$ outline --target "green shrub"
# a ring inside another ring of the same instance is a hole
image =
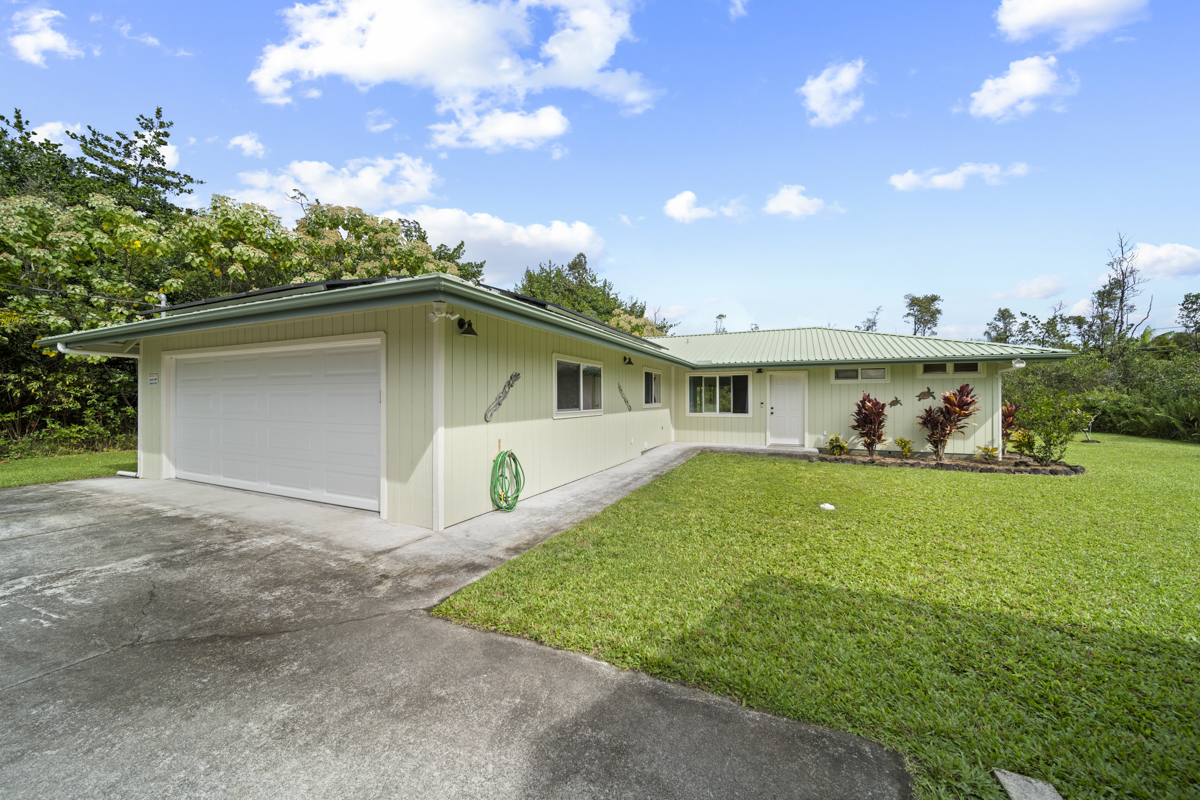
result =
[[[977,446],[975,457],[980,459],[989,464],[997,462],[999,457],[999,448],[995,447]]]
[[[849,444],[837,433],[829,436],[826,446],[826,452],[831,455],[839,456],[846,455],[849,451]]]
[[[914,451],[914,441],[903,438],[897,438],[893,441],[899,449],[903,458],[912,458]]]
[[[1087,427],[1091,417],[1078,400],[1062,392],[1049,395],[1042,395],[1031,400],[1018,414],[1019,421],[1034,439],[1028,453],[1040,464],[1046,465],[1061,461],[1072,438]]]

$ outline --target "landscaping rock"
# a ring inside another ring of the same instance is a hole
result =
[[[1051,784],[1018,774],[999,769],[994,769],[993,773],[1004,789],[1010,800],[1062,800],[1061,796]]]

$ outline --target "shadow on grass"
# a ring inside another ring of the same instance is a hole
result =
[[[1134,633],[1042,624],[1022,617],[845,590],[777,577],[765,577],[748,582],[706,619],[663,648],[639,657],[641,668],[658,677],[680,681],[741,700],[747,705],[866,736],[900,749],[920,763],[918,781],[927,796],[1002,798],[989,769],[998,767],[1050,781],[1069,799],[1123,797],[1200,797],[1200,645]]]

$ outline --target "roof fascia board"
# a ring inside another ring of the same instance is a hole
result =
[[[997,357],[993,356],[961,357],[941,357],[810,361],[740,362],[694,363],[693,371],[709,371],[731,369],[750,369],[809,368],[867,364],[912,364],[935,363],[1005,363],[1017,358],[1028,361],[1060,361],[1073,357],[1075,353],[1051,354],[1019,354],[1015,353],[1010,356]]]

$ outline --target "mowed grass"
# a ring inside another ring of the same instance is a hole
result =
[[[704,454],[454,595],[433,612],[453,620],[519,635],[738,699],[749,706],[864,735],[906,754],[921,798],[1004,797],[989,772],[994,766],[1051,781],[1066,799],[1200,797],[1200,445],[1106,435],[1102,445],[1073,445],[1066,459],[1089,469],[1080,477],[1008,476],[815,464],[762,457]]]
[[[137,451],[110,451],[90,454],[14,459],[0,462],[0,488],[12,487],[90,478],[114,476],[119,471],[137,471]]]

